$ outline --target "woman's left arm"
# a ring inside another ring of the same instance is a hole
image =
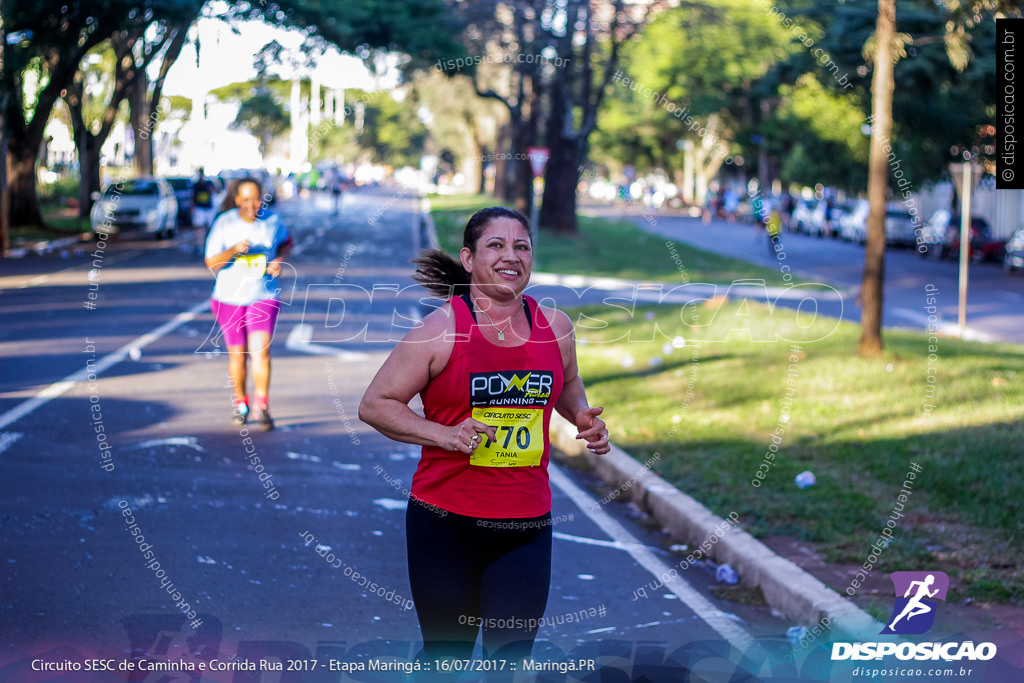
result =
[[[608,432],[605,422],[598,417],[603,411],[603,407],[591,407],[588,402],[582,379],[579,375],[576,355],[574,329],[571,321],[565,313],[545,307],[544,313],[551,322],[553,331],[558,340],[563,362],[563,387],[555,408],[558,413],[576,426],[578,431],[577,438],[587,440],[587,449],[596,454],[604,454],[610,451]]]
[[[274,277],[280,276],[281,272],[281,264],[285,262],[287,258],[290,254],[293,247],[293,241],[291,235],[287,233],[285,239],[278,245],[275,256],[267,265],[267,272]]]

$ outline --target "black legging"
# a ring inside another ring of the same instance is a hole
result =
[[[550,583],[552,530],[550,513],[535,518],[481,519],[449,513],[410,500],[407,510],[407,544],[410,584],[424,643],[423,656],[429,660],[436,658],[470,658],[479,628],[483,626],[484,656],[511,660],[529,656],[546,605]]]

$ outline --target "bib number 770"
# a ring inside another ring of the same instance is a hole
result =
[[[505,449],[509,448],[515,433],[515,445],[520,449],[525,450],[529,448],[531,437],[529,428],[525,426],[513,427],[515,426],[500,426],[496,430],[497,441],[492,442],[489,438],[484,442],[483,446],[489,449],[492,443],[497,443],[502,441],[502,432],[504,432],[504,439],[501,448]]]

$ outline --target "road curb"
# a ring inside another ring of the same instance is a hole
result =
[[[432,212],[430,200],[426,198],[420,199],[419,216],[420,249],[440,249],[439,243],[434,222],[432,216]]]
[[[731,564],[744,585],[760,587],[769,605],[793,621],[807,627],[826,625],[834,638],[869,639],[877,635],[885,626],[789,560],[778,555],[748,533],[717,516],[692,497],[680,491],[649,470],[653,463],[642,464],[625,451],[613,445],[610,454],[592,455],[576,437],[577,429],[558,415],[553,415],[551,425],[551,443],[569,456],[583,456],[598,475],[608,484],[617,487],[610,495],[632,501],[655,517],[675,537],[693,545],[699,545],[714,538],[710,553],[715,562]]]
[[[24,258],[30,255],[42,255],[54,250],[78,244],[83,240],[78,236],[72,236],[53,240],[44,240],[14,249],[10,249],[3,253],[3,258]]]

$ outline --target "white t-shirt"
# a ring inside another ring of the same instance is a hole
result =
[[[217,255],[243,240],[250,240],[248,253],[238,255],[230,262],[218,271],[212,298],[223,303],[238,306],[247,306],[261,300],[277,299],[279,291],[276,278],[266,273],[266,264],[276,257],[278,249],[289,237],[289,233],[276,214],[266,210],[259,214],[256,222],[248,223],[240,217],[237,209],[232,209],[219,216],[214,222],[206,243],[205,254],[207,258]]]

